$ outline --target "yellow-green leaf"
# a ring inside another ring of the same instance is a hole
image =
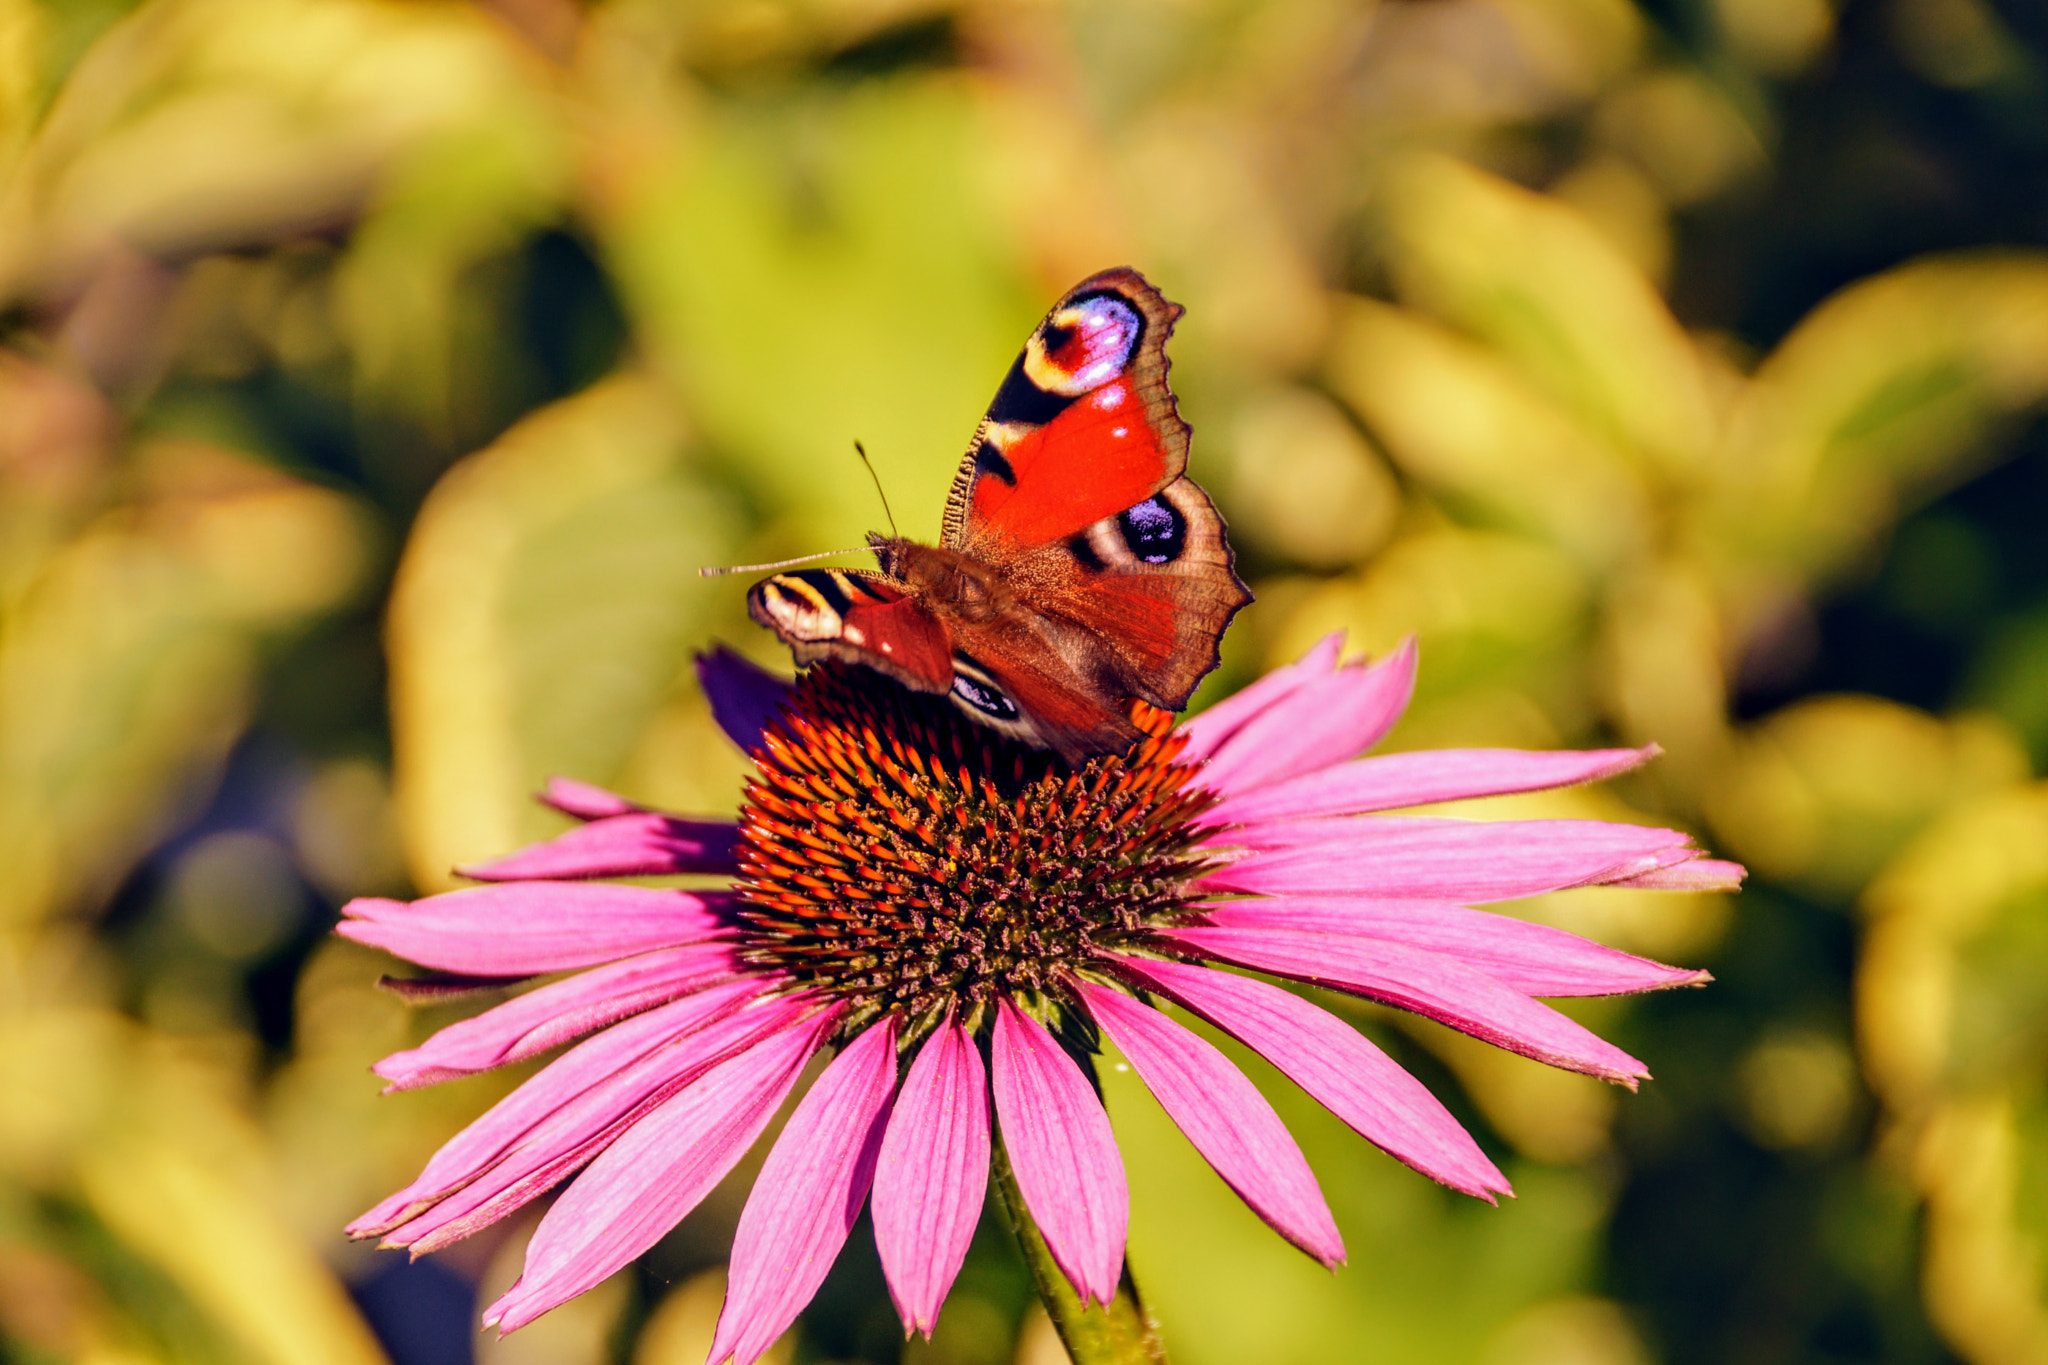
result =
[[[652,715],[685,674],[690,650],[705,644],[710,619],[740,602],[742,590],[729,580],[700,580],[697,569],[724,561],[734,540],[738,511],[686,472],[684,427],[657,390],[644,381],[623,377],[543,410],[446,474],[421,511],[400,567],[389,623],[397,799],[410,866],[422,885],[445,885],[450,867],[505,852],[551,828],[529,796],[552,773],[598,782],[612,780]]]
[[[1497,525],[1536,532],[1590,564],[1610,563],[1640,548],[1648,533],[1648,499],[1634,471],[1604,443],[1489,351],[1415,314],[1360,297],[1345,303],[1327,368],[1331,384],[1384,443],[1391,457],[1411,476]]]
[[[1391,268],[1403,299],[1491,344],[1521,373],[1618,448],[1675,477],[1693,478],[1706,456],[1717,428],[1714,411],[1694,347],[1640,271],[1576,210],[1448,158],[1430,155],[1402,162],[1387,179],[1384,215]]]

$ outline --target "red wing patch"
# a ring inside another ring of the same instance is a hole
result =
[[[748,595],[750,614],[791,646],[798,665],[829,658],[869,666],[920,692],[946,692],[953,684],[951,648],[946,628],[922,602],[906,595],[902,586],[880,574],[831,569],[778,574],[755,585]]]
[[[991,405],[957,474],[948,502],[942,544],[994,565],[1055,541],[1146,499],[1183,472],[1190,434],[1178,415],[1167,381],[1166,341],[1181,311],[1134,271],[1121,269],[1099,273],[1067,293],[1034,331]]]
[[[1168,454],[1160,433],[1153,428],[1129,378],[1121,376],[1070,405],[1049,422],[1015,437],[1002,453],[1015,482],[991,473],[975,481],[968,523],[970,537],[991,532],[1021,548],[1053,542],[1148,498],[1171,478]]]

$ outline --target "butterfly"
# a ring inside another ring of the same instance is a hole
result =
[[[1177,712],[1217,661],[1219,636],[1252,595],[1236,575],[1223,521],[1205,492],[1184,474],[1191,436],[1167,383],[1166,341],[1182,311],[1131,268],[1094,274],[1062,297],[1030,336],[975,433],[950,489],[938,546],[870,532],[880,570],[816,569],[774,575],[749,590],[749,613],[791,647],[799,666],[829,659],[865,666],[921,693],[944,694],[972,720],[1074,762],[1126,749],[1140,734],[1130,715],[1133,700]]]

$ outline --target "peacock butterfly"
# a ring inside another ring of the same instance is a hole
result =
[[[1134,699],[1176,712],[1218,660],[1218,638],[1251,594],[1235,574],[1222,520],[1205,492],[1184,474],[1191,436],[1167,383],[1166,342],[1181,312],[1136,271],[1122,267],[1091,276],[1062,297],[1030,336],[978,428],[952,484],[938,546],[870,533],[881,571],[814,569],[768,577],[749,591],[750,614],[789,644],[799,665],[830,659],[863,665],[921,693],[945,693],[969,718],[1074,761],[1127,748],[1140,735],[1129,715]]]

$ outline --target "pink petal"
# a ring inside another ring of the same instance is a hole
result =
[[[399,996],[407,1003],[414,1005],[444,1004],[487,992],[496,991],[533,981],[534,976],[530,974],[511,976],[475,976],[443,972],[428,972],[402,976],[380,975],[377,986]]]
[[[1350,818],[1287,819],[1214,829],[1205,836],[1204,853],[1232,858],[1233,850],[1260,853],[1300,849],[1360,849],[1370,845],[1389,844],[1404,836],[1435,830],[1469,829],[1479,822],[1454,817],[1391,815],[1375,815]]]
[[[871,1182],[897,1076],[894,1020],[889,1019],[864,1031],[829,1065],[793,1113],[762,1168],[738,1223],[731,1258],[730,1279],[709,1359],[751,1365],[788,1328],[822,1282],[855,1223]]]
[[[1431,1091],[1347,1023],[1275,985],[1189,964],[1148,959],[1114,958],[1117,970],[1141,988],[1158,992],[1203,1017],[1260,1054],[1324,1106],[1380,1149],[1445,1185],[1491,1202],[1494,1192],[1510,1193],[1508,1181]]]
[[[525,975],[584,967],[646,952],[702,941],[724,932],[730,924],[723,911],[735,901],[733,894],[566,882],[524,882],[455,890],[408,903],[378,898],[360,898],[346,903],[337,933],[428,967],[480,975]]]
[[[1682,832],[1601,821],[1560,820],[1479,822],[1361,817],[1355,819],[1302,822],[1293,832],[1312,837],[1328,826],[1328,838],[1312,845],[1243,858],[1204,876],[1201,884],[1213,890],[1278,895],[1358,895],[1389,899],[1432,899],[1461,902],[1511,899],[1642,874],[1697,855]]]
[[[1453,956],[1516,991],[1531,996],[1589,996],[1621,994],[1699,984],[1712,978],[1706,972],[1675,968],[1618,951],[1566,931],[1502,915],[1438,902],[1289,897],[1226,902],[1206,907],[1207,918],[1217,926],[1250,930],[1281,929],[1396,942]]]
[[[657,951],[592,969],[535,990],[439,1031],[419,1047],[386,1056],[371,1068],[396,1091],[437,1083],[529,1058],[566,1041],[728,977],[739,968],[729,944],[711,942]]]
[[[596,819],[492,862],[459,868],[461,875],[479,881],[499,881],[666,875],[688,873],[735,874],[737,827],[733,822],[692,821],[653,812],[634,812]]]
[[[1412,1011],[1506,1049],[1560,1067],[1630,1085],[1649,1074],[1643,1064],[1555,1010],[1505,986],[1481,970],[1450,956],[1383,940],[1356,940],[1287,930],[1191,927],[1166,931],[1164,938],[1227,962],[1361,994]]]
[[[792,684],[747,660],[722,644],[695,660],[700,682],[710,703],[715,720],[739,748],[749,753],[760,747],[764,727],[779,717]]]
[[[529,1240],[522,1277],[486,1311],[482,1323],[509,1332],[592,1287],[650,1247],[695,1207],[741,1158],[773,1116],[840,1014],[836,1007],[772,1035],[748,1051],[728,1059],[645,1114],[599,1155],[557,1200]]]
[[[801,1019],[814,1003],[800,996],[771,999],[746,1008],[773,982],[740,981],[708,990],[617,1025],[571,1050],[507,1096],[437,1152],[417,1179],[349,1226],[351,1237],[383,1235],[388,1245],[417,1246],[423,1252],[462,1238],[529,1201],[601,1151],[640,1114],[715,1065]]]
[[[1083,982],[1078,985],[1085,1007],[1194,1146],[1240,1197],[1283,1237],[1328,1267],[1344,1260],[1343,1242],[1308,1162],[1274,1110],[1252,1083],[1213,1046],[1153,1008],[1111,988]]]
[[[986,1072],[978,1049],[966,1029],[950,1016],[922,1047],[908,1071],[882,1145],[872,1201],[876,1240],[890,1291],[907,1332],[922,1331],[929,1337],[941,1307],[964,1261],[985,1198],[991,1149]]]
[[[1572,752],[1537,752],[1514,750],[1429,750],[1371,757],[1305,774],[1258,790],[1228,798],[1203,816],[1204,824],[1226,825],[1318,816],[1347,815],[1447,801],[1561,787],[1602,780],[1640,765],[1662,752],[1653,744],[1644,748]]]
[[[1229,697],[1209,707],[1179,726],[1177,732],[1190,740],[1181,755],[1181,762],[1192,763],[1209,757],[1224,742],[1263,711],[1290,696],[1309,681],[1329,674],[1337,665],[1345,637],[1343,630],[1325,636],[1296,662],[1278,667]]]
[[[1632,876],[1615,880],[1607,884],[1636,889],[1684,891],[1730,891],[1738,888],[1746,875],[1746,869],[1741,864],[1702,857],[1676,863]]]
[[[554,776],[549,778],[538,798],[542,803],[579,819],[592,820],[645,811],[643,807],[603,788],[571,778]]]
[[[1081,1071],[1041,1024],[1006,998],[1000,1002],[992,1046],[993,1093],[1003,1138],[1027,1207],[1045,1237],[1050,1253],[1085,1303],[1091,1298],[1106,1305],[1114,1296],[1120,1276],[1128,1224],[1128,1192],[1120,1156],[1099,1098]]]
[[[1383,737],[1402,713],[1412,695],[1417,657],[1413,640],[1371,666],[1351,665],[1307,682],[1248,721],[1216,749],[1198,780],[1201,786],[1228,795],[1238,795],[1352,759]]]

